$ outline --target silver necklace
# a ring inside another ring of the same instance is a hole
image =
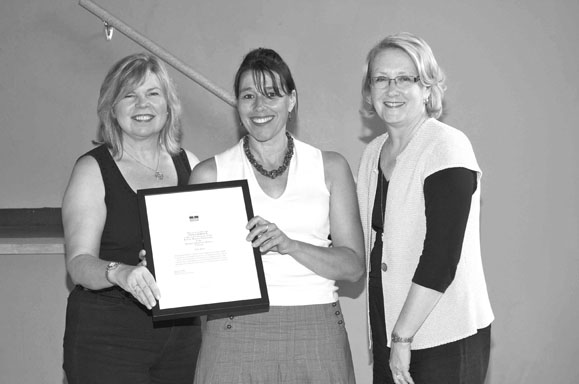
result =
[[[158,180],[163,180],[164,176],[162,172],[157,169],[159,169],[160,157],[160,149],[158,148],[156,169],[154,169],[143,163],[136,158],[132,155],[125,149],[124,152],[128,155],[139,164],[144,167],[154,172],[154,177]]]

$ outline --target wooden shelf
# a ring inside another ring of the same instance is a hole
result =
[[[0,209],[0,255],[15,254],[64,254],[64,247],[63,230],[61,220],[61,208],[33,208],[31,209]]]
[[[25,254],[60,254],[64,255],[64,240],[62,237],[56,238],[58,237],[45,238],[21,237],[19,238],[0,238],[0,255]]]

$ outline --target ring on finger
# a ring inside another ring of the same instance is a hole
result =
[[[266,224],[266,227],[265,232],[268,232],[269,228],[269,224]]]

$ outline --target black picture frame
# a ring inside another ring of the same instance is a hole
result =
[[[137,191],[137,196],[147,263],[147,267],[156,279],[161,291],[161,298],[151,312],[155,321],[213,314],[251,313],[269,310],[269,300],[260,250],[244,239],[249,231],[244,227],[248,220],[254,216],[248,184],[246,180],[229,181],[183,186],[143,189]],[[236,243],[235,254],[231,254],[231,249]],[[178,243],[182,237],[183,244]]]

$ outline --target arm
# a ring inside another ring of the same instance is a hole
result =
[[[153,277],[145,267],[122,265],[109,274],[110,282],[107,278],[105,273],[108,262],[99,258],[100,241],[106,218],[106,206],[104,200],[105,191],[97,162],[92,156],[85,156],[76,163],[63,199],[62,211],[66,252],[66,266],[73,282],[91,290],[98,290],[117,285],[131,293],[144,305],[150,308],[155,305],[155,299],[159,298],[159,292]],[[140,287],[138,292],[129,287]]]
[[[217,170],[216,165],[215,158],[212,157],[197,164],[193,169],[189,180],[189,184],[197,184],[215,182],[217,181]]]
[[[74,167],[68,186],[63,199],[62,210],[62,215],[66,248],[66,261],[67,269],[73,282],[89,289],[102,289],[112,286],[105,278],[105,270],[108,263],[99,259],[100,240],[106,219],[106,208],[104,200],[104,187],[96,160],[88,155],[78,160]]]
[[[199,162],[199,160],[197,156],[188,150],[185,149],[185,152],[187,156],[189,164],[192,170]]]
[[[391,351],[389,365],[394,378],[394,383],[414,383],[411,378],[409,372],[411,352],[411,341],[415,334],[436,305],[442,296],[443,293],[412,283],[410,290],[392,333]],[[403,341],[396,341],[394,337],[399,337]]]
[[[444,293],[453,281],[461,255],[464,236],[471,205],[472,195],[477,188],[476,172],[463,168],[450,168],[435,173],[427,177],[424,184],[426,224],[426,234],[423,247],[423,251],[413,278],[413,283]]]
[[[392,333],[390,366],[393,374],[401,372],[406,382],[412,383],[408,370],[410,362],[410,350],[411,342],[396,342],[393,338],[412,339],[436,305],[453,280],[460,257],[464,235],[469,214],[472,194],[476,189],[476,172],[463,168],[453,168],[440,171],[428,177],[425,181],[424,191],[425,195],[427,231],[425,238],[423,253],[420,259],[409,293]]]
[[[258,216],[249,221],[247,227],[250,231],[247,240],[253,240],[253,247],[260,247],[260,251],[266,252],[272,249],[283,254],[289,254],[302,264],[321,276],[334,280],[340,280],[357,281],[363,274],[365,269],[364,258],[363,238],[353,178],[347,162],[341,155],[333,152],[323,152],[326,184],[330,193],[330,232],[332,240],[332,247],[319,247],[288,238],[275,224],[269,223]]]

